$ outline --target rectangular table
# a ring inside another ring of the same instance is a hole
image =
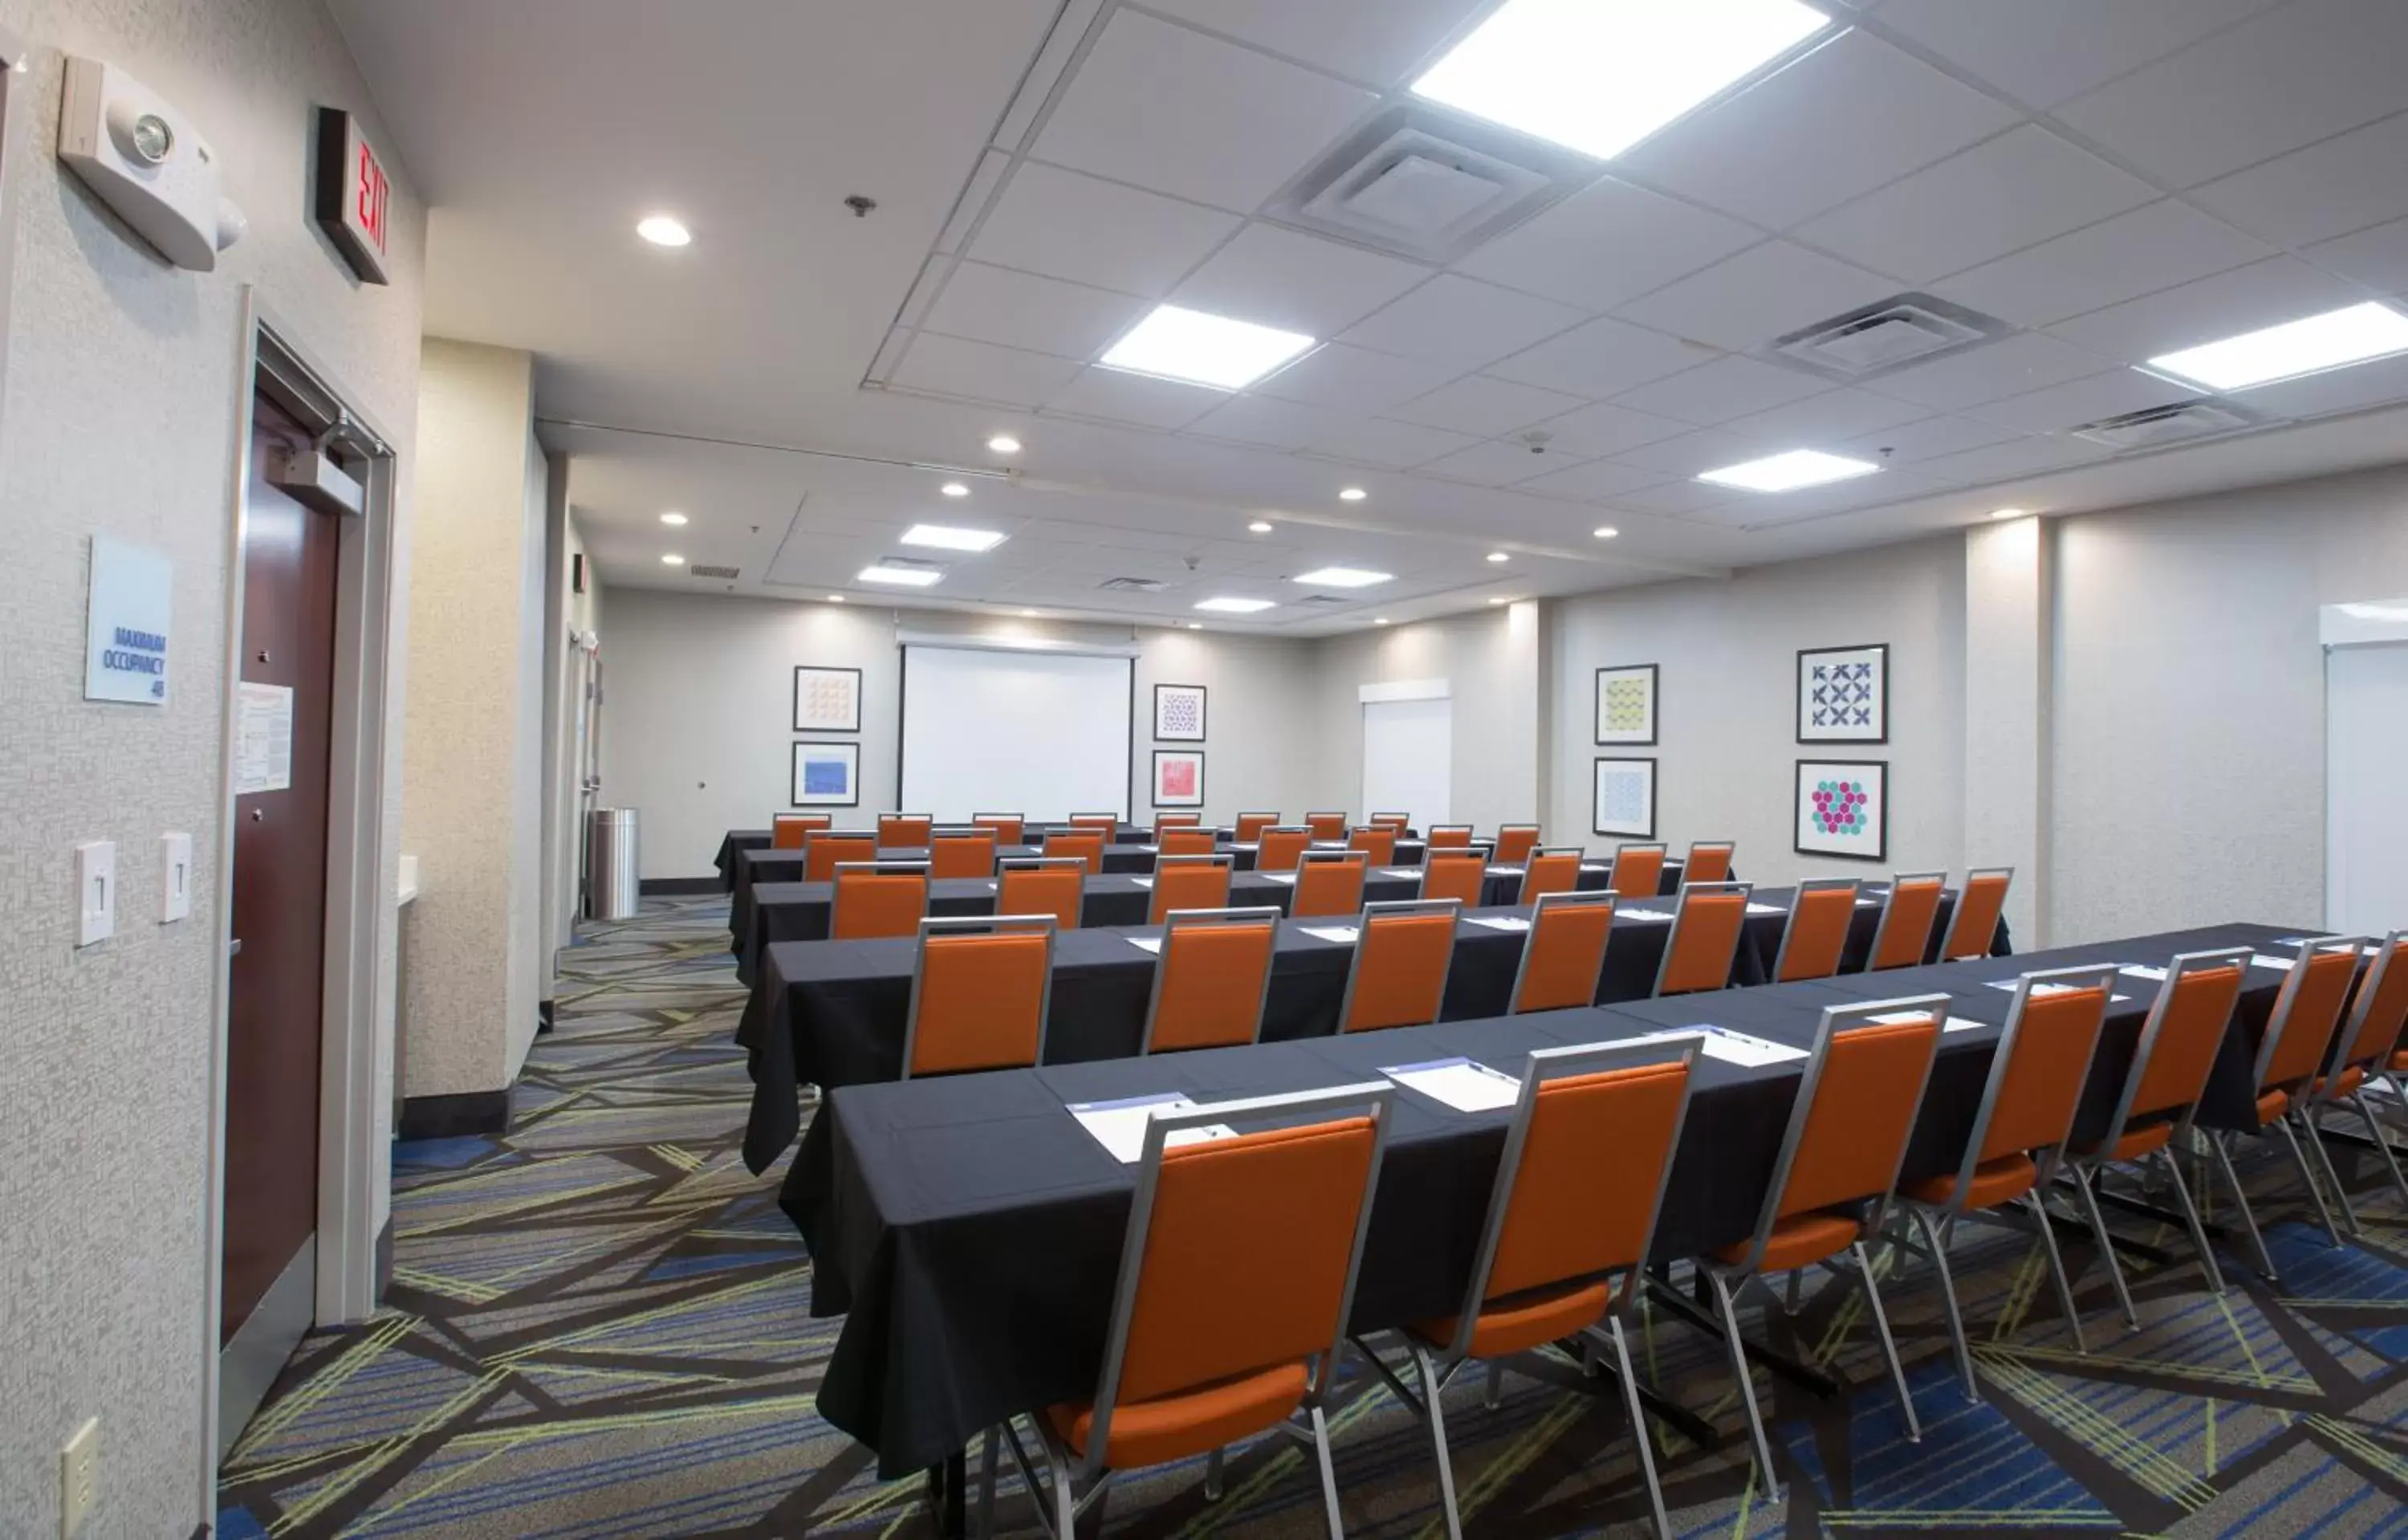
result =
[[[739,852],[770,849],[773,837],[770,829],[731,829],[725,832],[713,862],[723,890],[733,892],[736,883],[738,856]]]
[[[1064,1104],[1178,1090],[1204,1102],[1378,1079],[1381,1069],[1460,1053],[1517,1074],[1527,1052],[1713,1022],[1803,1049],[1825,1006],[1944,990],[1953,1014],[1985,1025],[1945,1034],[1905,1163],[1907,1181],[1956,1169],[2012,995],[1985,986],[2032,969],[2106,961],[2162,964],[2174,953],[2267,943],[2296,929],[2229,925],[2090,947],[1677,999],[1195,1053],[840,1088],[819,1115],[829,1131],[824,1184],[788,1199],[813,1253],[813,1314],[846,1316],[817,1396],[823,1416],[878,1452],[882,1475],[891,1479],[946,1458],[1005,1416],[1093,1394],[1135,1176],[1066,1112]],[[1350,1327],[1360,1333],[1448,1314],[1458,1305],[1482,1229],[1508,1115],[1470,1114],[1399,1090]],[[1671,1260],[1747,1236],[1764,1198],[1804,1061],[1745,1069],[1701,1057],[1656,1238],[1656,1258]],[[2118,986],[2078,1122],[2077,1137],[2101,1134],[2157,985],[2126,978]],[[2283,973],[2254,968],[2215,1073],[2203,1122],[2246,1118],[2250,1059]]]
[[[736,857],[729,919],[732,951],[750,931],[755,886],[764,884],[801,882],[806,868],[807,855],[800,849],[776,850],[740,851]],[[879,851],[877,860],[926,861],[929,852],[923,847],[892,847]],[[1024,858],[1043,855],[1040,846],[1024,845],[998,845],[998,859]]]

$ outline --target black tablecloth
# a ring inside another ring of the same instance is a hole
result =
[[[723,890],[732,891],[736,884],[737,854],[743,851],[768,849],[772,842],[772,831],[766,829],[732,829],[726,831],[714,860],[714,867],[718,873]]]
[[[1202,1102],[1378,1078],[1379,1069],[1461,1053],[1517,1074],[1528,1051],[1712,1023],[1802,1048],[1828,1005],[1945,990],[1953,1014],[1985,1025],[1945,1034],[1905,1166],[1908,1180],[1956,1169],[2011,993],[1984,986],[2030,969],[2099,961],[2162,963],[2174,953],[2265,943],[2296,930],[2232,925],[2105,945],[1680,999],[1194,1053],[840,1089],[817,1120],[828,1128],[827,1184],[797,1216],[815,1257],[813,1313],[847,1315],[817,1396],[822,1415],[879,1452],[882,1475],[893,1479],[944,1458],[1005,1416],[1093,1393],[1134,1178],[1066,1112],[1064,1104],[1178,1090]],[[1351,1325],[1363,1332],[1450,1313],[1459,1303],[1484,1220],[1507,1114],[1465,1114],[1402,1090],[1380,1181]],[[1745,1237],[1756,1220],[1796,1092],[1801,1060],[1751,1069],[1702,1057],[1656,1239],[1658,1258],[1674,1259]],[[2157,985],[2128,978],[2103,1034],[2078,1133],[2100,1133]],[[2283,974],[2255,968],[2218,1069],[2205,1122],[2246,1106],[2249,1058]]]
[[[736,856],[729,920],[732,951],[738,948],[742,940],[751,933],[753,889],[761,884],[800,883],[806,869],[806,853],[799,849],[777,850],[743,850]],[[901,861],[925,861],[930,855],[924,847],[896,847],[878,851],[876,859]],[[1025,845],[998,845],[997,859],[1032,857],[1044,854],[1039,846]]]

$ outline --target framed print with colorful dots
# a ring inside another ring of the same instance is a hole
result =
[[[1797,804],[1795,850],[1799,854],[1874,860],[1885,860],[1887,761],[1834,761],[1797,760],[1796,782]]]

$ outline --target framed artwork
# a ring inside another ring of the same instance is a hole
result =
[[[1204,800],[1204,755],[1202,751],[1180,750],[1155,750],[1153,754],[1153,807],[1200,807]]]
[[[796,807],[850,807],[859,805],[857,779],[859,744],[847,742],[797,741],[792,745],[791,804]]]
[[[1158,684],[1154,687],[1154,740],[1172,741],[1203,741],[1207,735],[1206,726],[1207,690],[1203,685]]]
[[[1656,711],[1658,668],[1656,664],[1597,669],[1595,678],[1595,742],[1599,745],[1654,746],[1657,741]]]
[[[1798,742],[1886,743],[1888,724],[1886,689],[1887,644],[1843,648],[1801,650],[1798,654]]]
[[[793,729],[798,732],[838,732],[853,733],[861,731],[861,672],[859,669],[801,666],[795,669]]]
[[[1826,761],[1799,759],[1796,770],[1796,851],[1799,854],[1874,860],[1885,859],[1887,761]]]
[[[1593,833],[1643,840],[1654,840],[1656,828],[1656,780],[1657,762],[1654,757],[1599,757],[1595,759],[1593,769]]]

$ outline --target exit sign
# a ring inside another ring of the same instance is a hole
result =
[[[365,282],[387,284],[387,265],[392,186],[383,163],[366,138],[353,114],[337,108],[321,108],[318,113],[318,169],[315,216],[354,271]]]

